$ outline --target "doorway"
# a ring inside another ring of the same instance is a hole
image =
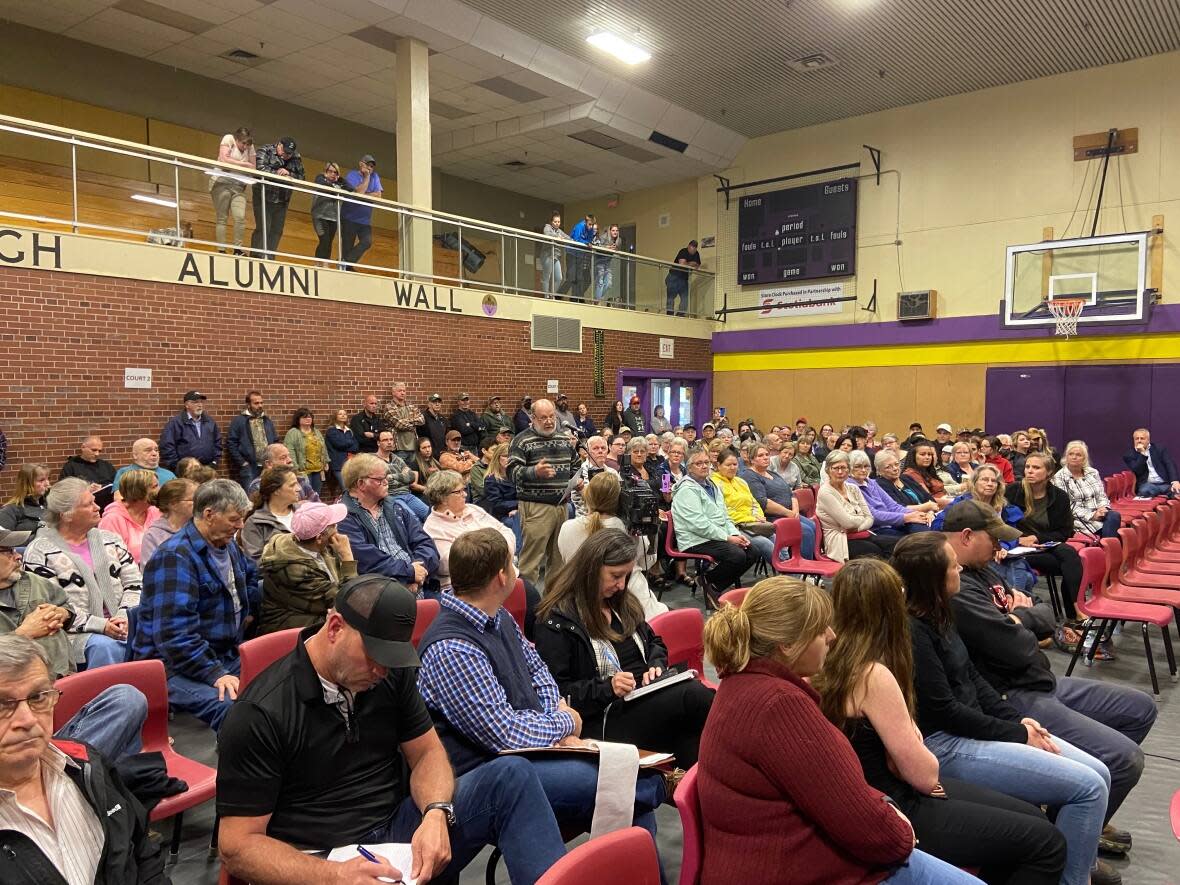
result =
[[[648,424],[656,405],[663,406],[665,416],[673,427],[691,423],[698,428],[708,419],[711,407],[711,374],[706,372],[675,372],[636,368],[618,369],[618,396],[627,406],[632,395],[639,395],[641,403],[641,410]]]

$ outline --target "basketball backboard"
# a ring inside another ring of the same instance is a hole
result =
[[[1152,297],[1147,287],[1149,240],[1149,231],[1093,237],[1048,241],[1032,244],[1009,246],[1006,255],[1005,291],[1000,313],[1005,327],[1054,326],[1054,319],[1047,305],[1052,299],[1077,298],[1086,300],[1078,325],[1147,323]]]

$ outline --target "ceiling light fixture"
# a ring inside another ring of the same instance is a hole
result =
[[[651,57],[650,53],[640,47],[625,40],[610,32],[599,32],[586,37],[588,43],[612,55],[627,64],[632,65],[648,61]]]
[[[137,193],[132,193],[131,199],[141,202],[162,206],[168,208],[177,208],[176,201],[152,195]]]

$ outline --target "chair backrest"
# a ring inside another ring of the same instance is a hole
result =
[[[659,861],[651,834],[636,826],[603,835],[577,846],[560,859],[537,881],[537,885],[600,885],[604,882],[626,880],[629,885],[660,885]]]
[[[511,594],[504,604],[505,607],[523,632],[525,623],[527,604],[523,579],[518,577]]]
[[[789,549],[791,562],[797,560],[801,557],[801,549],[802,533],[801,524],[798,518],[784,517],[774,521],[775,531],[774,548],[772,556],[772,562],[779,562],[780,550]]]
[[[1138,555],[1138,551],[1140,543],[1140,535],[1134,524],[1132,526],[1118,529],[1118,535],[1122,546],[1121,553],[1122,565],[1119,574],[1133,568]]]
[[[1177,790],[1172,796],[1170,804],[1170,819],[1172,831],[1175,838],[1180,840],[1180,790]]]
[[[815,517],[815,494],[810,487],[801,487],[793,492],[798,508],[800,514],[809,518]]]
[[[675,533],[672,510],[670,508],[667,512],[667,523],[665,535],[665,551],[667,555],[673,556],[681,553],[676,547]]]
[[[285,656],[295,648],[301,628],[291,628],[263,635],[242,643],[239,648],[240,662],[239,691],[244,690],[248,684],[272,663]]]
[[[1121,573],[1122,555],[1122,541],[1118,538],[1102,538],[1099,543],[1105,559],[1105,569],[1107,585],[1118,582]]]
[[[108,687],[121,684],[129,685],[139,690],[147,698],[148,714],[141,734],[144,752],[162,751],[169,748],[168,733],[168,694],[164,664],[159,660],[140,660],[101,667],[68,676],[57,681],[56,686],[63,694],[54,710],[54,730],[59,729],[87,703]]]
[[[422,637],[440,611],[440,605],[438,601],[433,599],[417,599],[417,607],[416,618],[411,641],[416,649]]]
[[[1078,552],[1083,566],[1082,577],[1078,592],[1077,604],[1084,610],[1087,603],[1087,592],[1091,601],[1100,599],[1104,595],[1105,583],[1107,576],[1107,557],[1105,552],[1095,547],[1085,547]]]
[[[699,801],[699,793],[697,784],[698,766],[694,765],[685,774],[676,788],[674,801],[681,818],[683,834],[683,847],[679,885],[698,885],[703,861],[703,826]]]
[[[719,603],[730,603],[736,607],[740,607],[750,588],[734,588],[722,594],[719,598]]]
[[[668,651],[668,662],[670,666],[684,665],[697,671],[699,677],[703,677],[704,663],[703,629],[704,621],[701,611],[695,608],[676,609],[657,615],[649,620],[649,624],[654,632],[662,639]]]

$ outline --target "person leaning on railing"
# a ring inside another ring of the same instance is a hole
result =
[[[291,192],[289,188],[261,181],[254,184],[253,207],[256,227],[252,235],[252,250],[256,256],[272,257],[281,239]],[[295,140],[289,136],[285,136],[277,142],[258,148],[256,154],[256,169],[285,178],[305,180],[305,173]]]
[[[318,240],[314,256],[322,261],[323,266],[331,266],[332,245],[337,232],[341,214],[341,206],[339,200],[326,193],[317,193],[312,200],[310,215],[314,232]],[[324,187],[343,192],[349,192],[349,188],[340,177],[340,169],[336,163],[330,162],[325,165],[323,172],[316,176],[315,183]]]
[[[231,214],[234,222],[234,255],[241,255],[245,235],[246,187],[249,181],[239,176],[215,176],[210,179],[210,193],[215,212],[215,238],[221,252],[226,252],[226,220]],[[256,164],[256,154],[250,129],[240,127],[232,133],[227,134],[221,139],[217,160],[218,164],[253,170]]]

